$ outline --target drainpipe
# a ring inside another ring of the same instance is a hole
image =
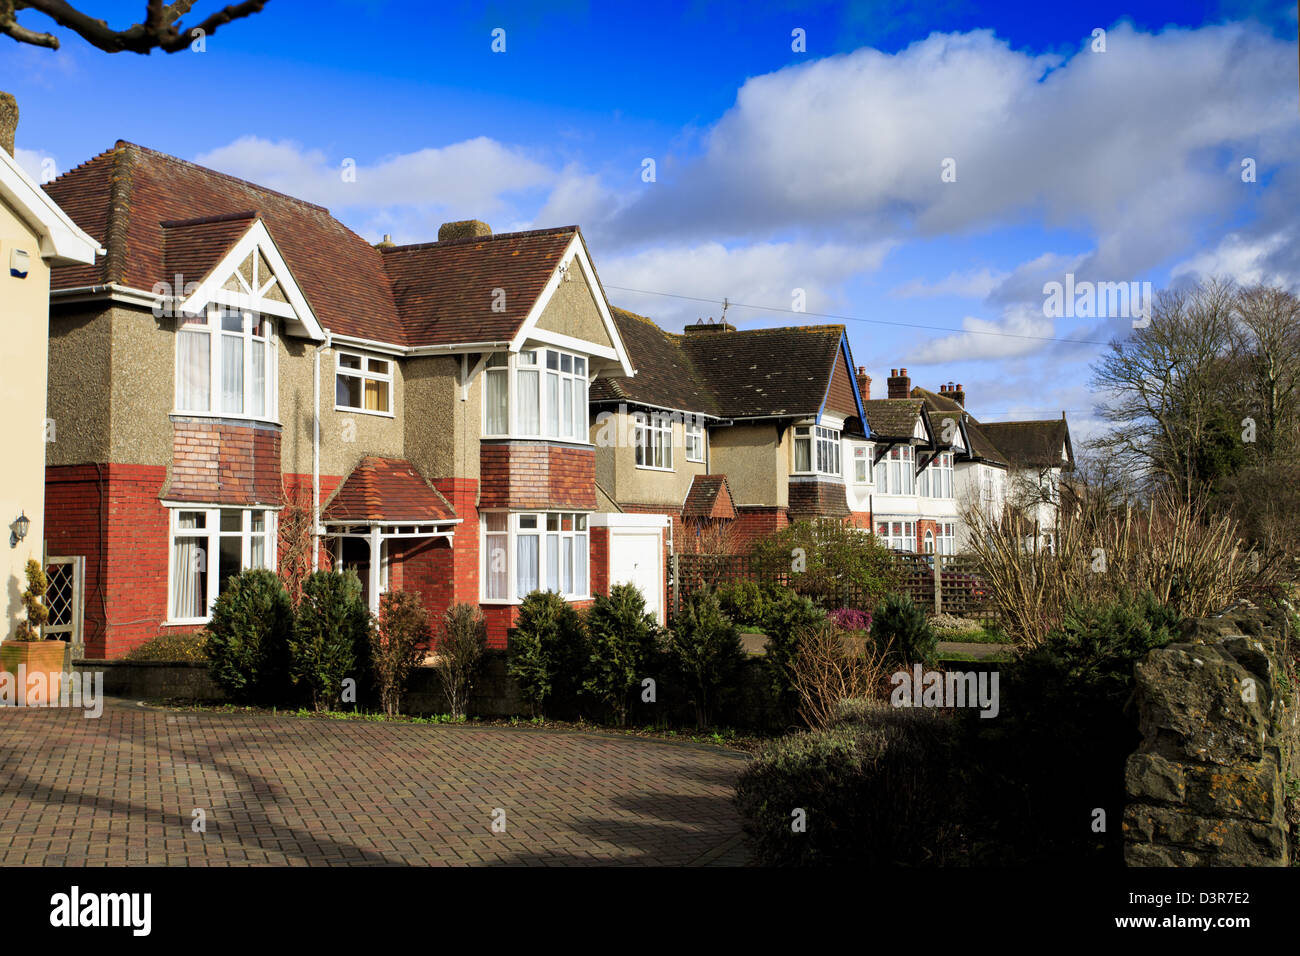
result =
[[[322,352],[330,348],[332,340],[330,331],[325,329],[325,340],[318,344],[315,351],[313,376],[314,384],[314,399],[312,457],[312,566],[314,572],[319,569],[320,488],[320,422],[321,358]]]

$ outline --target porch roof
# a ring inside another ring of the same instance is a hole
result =
[[[408,460],[366,455],[355,467],[326,503],[321,516],[322,523],[339,524],[357,524],[381,522],[387,524],[428,524],[458,522],[457,515],[448,500],[430,484]]]

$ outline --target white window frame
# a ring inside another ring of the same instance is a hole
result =
[[[504,356],[505,364],[485,368],[482,396],[481,436],[486,439],[527,438],[575,444],[590,445],[589,393],[591,370],[591,356],[582,353],[546,346],[537,345],[514,353],[493,353]],[[516,399],[518,394],[518,377],[521,372],[536,373],[538,382],[538,427],[536,433],[522,430]],[[506,431],[489,430],[486,378],[488,374],[505,376]],[[553,376],[556,382],[559,407],[556,434],[550,434],[551,402],[549,384]],[[563,418],[563,398],[566,392],[572,397],[567,426],[574,434],[565,435],[566,423]],[[555,356],[556,368],[550,368],[551,355]],[[523,364],[530,356],[536,364]],[[566,371],[562,366],[567,362],[569,367]]]
[[[685,458],[687,462],[694,462],[703,463],[706,459],[705,453],[707,437],[707,431],[702,423],[687,421],[685,425]],[[696,446],[696,452],[692,454],[692,446]]]
[[[915,553],[917,548],[916,527],[916,520],[892,517],[885,517],[873,520],[873,528],[876,535],[885,546],[893,550]],[[885,526],[882,533],[881,525]]]
[[[554,538],[557,543],[557,553],[563,561],[566,540],[572,542],[571,584],[581,563],[586,572],[582,591],[560,589],[556,593],[568,602],[591,599],[590,512],[555,510],[547,511],[483,512],[481,516],[506,514],[506,530],[488,532],[486,519],[480,522],[481,568],[480,603],[494,605],[511,605],[521,603],[526,594],[519,593],[518,578],[518,542],[521,537],[534,536],[538,537],[537,554],[537,588],[547,591],[551,573],[548,540]],[[505,543],[506,571],[506,597],[488,597],[488,562],[490,558],[489,537],[503,538]],[[553,530],[548,527],[553,515],[559,527]],[[571,528],[563,529],[564,518],[571,519]],[[536,527],[523,527],[528,519],[532,519]],[[564,573],[561,566],[558,573],[562,586]]]
[[[167,566],[167,625],[202,624],[210,621],[212,607],[220,593],[220,538],[239,536],[241,541],[241,571],[250,569],[253,532],[252,515],[263,514],[266,562],[263,568],[276,571],[278,554],[278,531],[277,512],[270,509],[234,507],[212,507],[175,505],[169,506]],[[173,602],[175,597],[176,549],[178,538],[196,539],[207,543],[200,543],[207,577],[206,614],[202,616],[176,616]],[[183,513],[197,512],[205,514],[205,528],[193,531],[179,528],[179,515]],[[241,512],[241,530],[237,532],[222,532],[220,526],[222,512]]]
[[[638,412],[633,414],[634,428],[634,457],[636,468],[646,470],[674,472],[673,455],[674,436],[673,417],[670,413],[646,413]]]
[[[917,494],[916,477],[914,472],[915,462],[915,447],[908,445],[894,445],[875,466],[875,475],[878,494],[895,495],[913,495]]]
[[[852,447],[853,483],[860,485],[870,485],[874,483],[874,470],[872,462],[873,445],[856,443]],[[863,473],[865,477],[858,478],[858,465],[863,465]]]
[[[180,318],[175,337],[173,367],[174,377],[173,414],[182,416],[238,419],[278,423],[278,339],[274,317],[253,310],[215,304],[204,309],[202,315],[187,315]],[[208,400],[206,409],[185,408],[182,403],[181,344],[183,335],[208,335]],[[221,408],[221,394],[223,339],[238,334],[242,340],[242,369],[243,391],[240,411],[226,411]],[[251,414],[253,394],[253,343],[262,343],[266,354],[264,414]],[[227,314],[241,316],[241,333],[223,331],[223,319]]]
[[[792,446],[791,475],[820,475],[838,478],[842,476],[842,435],[841,430],[814,424],[800,424],[795,426]],[[806,444],[809,458],[809,469],[799,469],[799,447]]]
[[[395,388],[394,359],[388,356],[376,356],[353,350],[336,349],[334,400],[334,409],[339,412],[356,413],[391,418],[395,418]],[[387,383],[387,400],[388,408],[384,410],[374,410],[361,407],[338,404],[338,381],[340,377],[360,379],[361,383],[361,402],[365,402],[365,387],[367,381]],[[372,371],[369,366],[372,361],[385,363],[388,369],[386,373]],[[345,367],[342,363],[345,357],[359,360],[360,368]]]

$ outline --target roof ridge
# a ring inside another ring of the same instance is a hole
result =
[[[212,224],[261,218],[257,210],[249,210],[240,212],[221,214],[177,220],[165,220],[159,222],[163,229]]]
[[[273,189],[165,152],[128,141],[119,139],[116,148],[127,147],[144,152],[156,157],[220,177],[243,186],[287,200],[299,205],[329,214],[328,208],[301,198],[277,191]]]
[[[579,231],[576,225],[499,233],[483,236],[474,236],[445,240],[438,240],[384,247],[379,250],[386,255],[403,251],[416,251],[494,241],[500,239],[515,239],[523,237],[550,235]]]

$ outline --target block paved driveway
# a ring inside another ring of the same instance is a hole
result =
[[[739,865],[746,862],[730,794],[745,756],[718,748],[616,736],[489,727],[427,725],[163,711],[111,700],[99,719],[85,719],[79,710],[0,708],[0,865],[408,865],[441,864],[578,865],[618,864]],[[506,832],[492,833],[492,813],[505,809]],[[206,813],[206,832],[193,832],[194,809]]]

